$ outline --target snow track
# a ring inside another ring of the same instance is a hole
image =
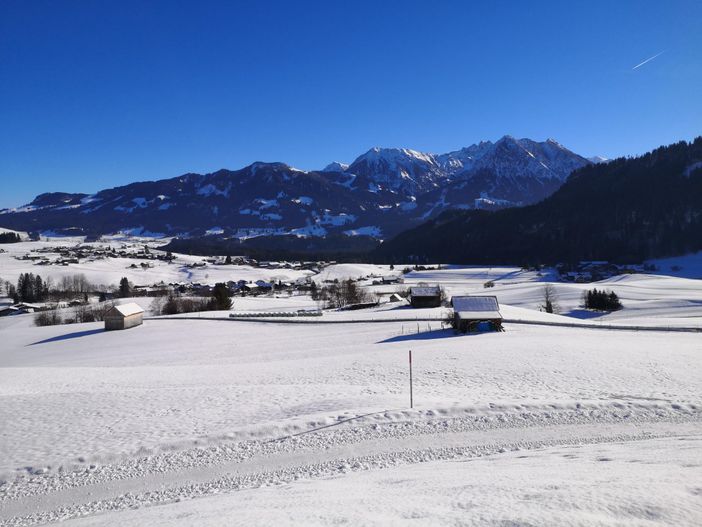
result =
[[[401,465],[451,459],[496,456],[509,452],[540,449],[553,446],[632,442],[651,439],[690,436],[702,438],[702,410],[657,407],[632,409],[624,406],[622,408],[565,410],[536,413],[516,411],[502,414],[383,422],[381,416],[364,416],[359,426],[352,421],[343,423],[338,427],[270,440],[255,440],[170,452],[71,471],[28,475],[0,487],[0,520],[3,526],[33,525],[106,512],[168,503],[220,493],[333,476],[350,472],[378,470]]]

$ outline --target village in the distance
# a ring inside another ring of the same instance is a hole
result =
[[[321,307],[337,307],[352,310],[376,307],[383,302],[408,301],[414,308],[419,305],[418,297],[408,287],[374,287],[404,284],[404,275],[415,271],[440,270],[442,266],[416,265],[379,267],[365,276],[349,277],[345,281],[358,285],[357,297],[346,298],[342,305],[336,305],[326,292],[331,284],[339,285],[339,279],[321,278],[323,270],[338,263],[334,261],[261,261],[245,256],[220,256],[198,257],[180,255],[161,249],[164,243],[115,240],[111,245],[97,242],[64,245],[59,238],[55,243],[44,243],[41,247],[33,248],[22,254],[13,254],[12,259],[32,265],[31,280],[27,284],[39,281],[38,293],[33,286],[23,293],[23,283],[3,282],[5,296],[0,311],[1,316],[88,306],[97,302],[97,312],[107,311],[101,304],[123,297],[183,297],[206,298],[211,296],[216,285],[209,281],[209,272],[199,272],[206,282],[192,281],[193,270],[212,269],[215,276],[224,269],[230,277],[235,277],[239,266],[244,277],[252,269],[258,269],[260,275],[267,277],[254,280],[228,278],[223,284],[229,297],[286,295],[291,296],[309,295]],[[624,265],[601,261],[583,261],[573,265],[559,264],[551,268],[523,268],[522,272],[548,273],[554,280],[581,284],[599,281],[621,274],[631,274],[656,271],[656,265],[636,264]],[[83,273],[55,272],[48,268],[46,281],[41,278],[42,266],[78,267],[110,259],[137,260],[128,264],[125,269],[134,281],[122,277],[119,283],[103,284],[89,281]],[[183,279],[166,283],[163,279],[148,283],[156,273],[133,273],[153,269],[159,261],[177,268]],[[437,307],[449,300],[436,293],[436,300],[426,307]],[[495,281],[489,279],[482,285],[486,289],[494,287]],[[286,272],[306,272],[292,280]],[[50,279],[57,274],[62,277],[57,283]],[[79,320],[68,312],[65,318]],[[437,292],[441,284],[432,284]]]

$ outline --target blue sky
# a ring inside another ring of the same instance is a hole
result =
[[[46,191],[94,191],[131,182],[244,166],[254,161],[283,161],[303,169],[320,168],[333,160],[349,161],[372,146],[406,147],[440,153],[505,134],[542,140],[551,137],[582,155],[636,155],[659,145],[702,135],[702,1],[536,2],[498,1],[254,2],[28,2],[1,1],[0,10],[0,207],[19,205]],[[663,50],[663,54],[634,70],[636,65]]]

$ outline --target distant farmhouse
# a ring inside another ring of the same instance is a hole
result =
[[[17,314],[21,314],[17,307],[11,306],[2,306],[4,307],[0,307],[0,317],[13,315]]]
[[[441,306],[441,288],[438,286],[416,286],[410,288],[410,304],[415,308],[432,308]]]
[[[143,315],[144,311],[137,303],[129,303],[120,305],[113,307],[105,314],[105,330],[123,330],[143,324]]]
[[[463,333],[489,330],[496,331],[502,331],[502,316],[499,311],[499,305],[496,296],[454,296],[451,300],[454,311],[454,326],[456,330]]]
[[[17,315],[22,314],[33,313],[42,309],[43,305],[27,303],[23,302],[14,305],[0,306],[0,317],[5,316]]]

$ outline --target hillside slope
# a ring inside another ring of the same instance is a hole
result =
[[[621,158],[605,163],[587,166],[575,171],[563,186],[550,197],[535,205],[492,212],[484,211],[450,211],[381,245],[374,253],[374,258],[381,261],[443,261],[455,263],[509,263],[513,264],[600,259],[628,262],[687,253],[702,249],[702,136],[689,143],[682,142],[657,149],[638,158]]]

